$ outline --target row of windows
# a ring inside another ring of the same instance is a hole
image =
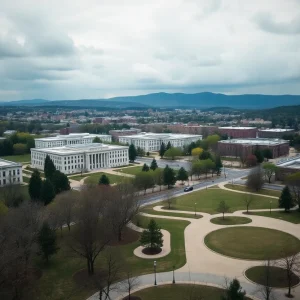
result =
[[[20,175],[20,169],[16,169],[18,170],[11,170],[13,171],[9,170],[8,172],[6,171],[2,171],[2,176],[5,177],[6,177],[7,173],[8,175],[9,176],[14,175],[12,176],[19,175]],[[1,172],[0,174],[1,176]]]
[[[0,178],[0,185],[5,185],[11,183],[8,179],[8,181],[5,179],[1,180]],[[20,178],[19,177],[17,178],[13,178],[12,182],[14,183],[19,182],[20,182]]]

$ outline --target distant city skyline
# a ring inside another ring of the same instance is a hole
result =
[[[57,0],[47,1],[25,0],[17,4],[13,1],[2,0],[0,18],[0,101],[42,98],[52,100],[59,99],[108,98],[118,96],[138,95],[159,92],[172,92],[194,93],[206,91],[228,94],[300,94],[300,2],[296,0],[258,0],[250,1],[228,0],[154,0],[149,2],[134,0],[123,1],[119,0]]]

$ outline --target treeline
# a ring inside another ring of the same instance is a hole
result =
[[[100,124],[94,123],[96,124],[85,124],[80,126],[80,132],[94,133],[94,134],[98,133],[99,134],[103,133],[104,134],[109,134],[107,133],[111,130],[115,130],[128,129],[130,128],[130,126],[126,124],[116,124],[118,123],[112,124]]]

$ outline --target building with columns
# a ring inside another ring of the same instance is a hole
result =
[[[2,187],[11,184],[20,184],[23,182],[22,171],[22,164],[9,161],[2,159],[0,159],[0,187]]]
[[[35,148],[50,148],[63,146],[84,144],[91,144],[96,137],[98,137],[101,141],[102,142],[111,142],[112,140],[110,135],[95,134],[83,133],[70,133],[72,134],[64,135],[57,135],[56,137],[52,137],[40,138],[35,139]]]
[[[109,145],[98,143],[93,143],[86,145],[81,144],[77,145],[71,145],[49,148],[31,148],[31,166],[40,170],[44,170],[44,164],[47,154],[51,158],[57,170],[67,174],[86,172],[99,169],[124,166],[129,164],[128,146]]]
[[[167,133],[147,133],[143,132],[143,133],[137,135],[125,136],[119,136],[119,142],[125,144],[133,144],[136,148],[138,147],[142,148],[145,152],[152,151],[159,151],[162,143],[166,145],[170,142],[173,147],[182,148],[184,146],[202,139],[202,135],[175,134]]]

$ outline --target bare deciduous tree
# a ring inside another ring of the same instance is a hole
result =
[[[139,201],[138,201],[135,189],[133,185],[129,183],[122,183],[113,188],[109,188],[110,190],[108,197],[109,197],[108,206],[108,215],[113,228],[113,230],[119,241],[123,240],[122,239],[122,233],[126,225],[138,214],[139,210]]]
[[[75,211],[76,224],[70,235],[69,246],[78,255],[85,258],[87,263],[88,275],[94,275],[94,264],[96,259],[100,253],[112,239],[112,230],[107,213],[107,205],[106,200],[108,197],[107,193],[111,191],[102,186],[96,186],[92,187],[88,186],[81,193]]]
[[[278,262],[278,267],[280,267],[286,270],[286,275],[288,287],[288,290],[287,297],[291,298],[292,297],[291,292],[291,286],[292,288],[294,274],[297,274],[300,270],[300,257],[298,253],[290,256],[287,256],[285,252],[284,253],[284,257],[280,260]]]
[[[264,182],[263,178],[263,174],[260,166],[258,166],[251,170],[248,176],[247,177],[246,185],[249,190],[258,192],[258,191],[262,189]]]
[[[16,207],[20,205],[24,200],[24,196],[22,192],[21,187],[19,184],[15,184],[10,181],[12,180],[9,180],[9,182],[6,186],[1,188],[1,191],[2,197],[6,206],[9,207]]]
[[[253,199],[252,194],[246,194],[244,197],[244,201],[246,206],[246,210],[247,214],[249,213],[249,209],[251,202],[252,204]]]
[[[171,205],[174,199],[172,196],[172,192],[169,190],[167,190],[166,195],[166,201],[168,204],[168,209],[171,209]]]
[[[125,269],[125,279],[122,283],[121,281],[121,287],[124,292],[126,292],[127,296],[126,295],[126,300],[130,300],[132,291],[134,289],[140,284],[139,282],[139,278],[135,276],[133,276],[133,274],[129,266],[128,265]]]
[[[264,265],[264,275],[263,273],[264,283],[261,285],[260,285],[257,291],[263,298],[265,300],[273,300],[275,299],[273,293],[273,288],[271,285],[272,267],[274,266],[274,262],[273,264],[270,259],[267,259],[267,260]]]

